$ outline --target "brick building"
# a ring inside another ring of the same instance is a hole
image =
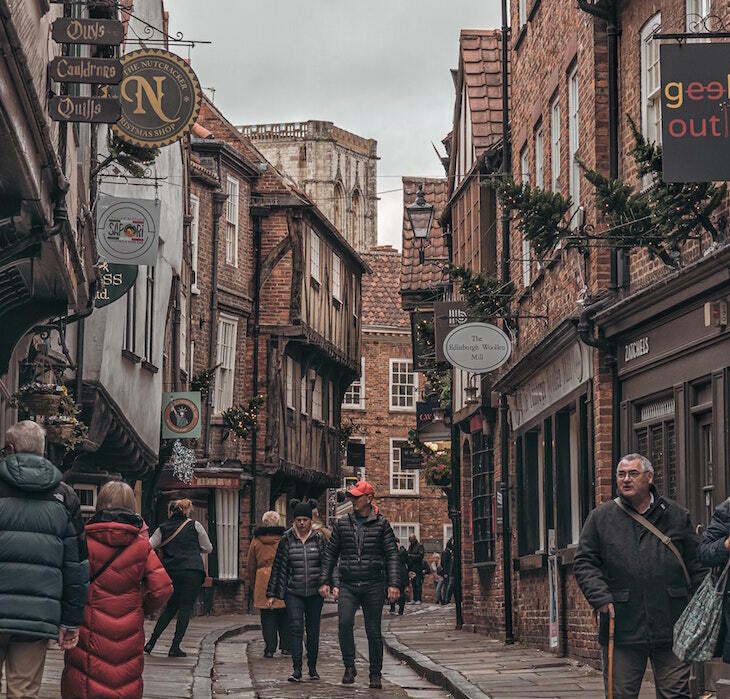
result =
[[[441,488],[428,486],[421,471],[401,469],[401,450],[408,438],[409,430],[416,427],[416,403],[425,389],[423,377],[413,371],[410,317],[401,307],[399,281],[401,254],[390,246],[377,246],[362,255],[372,271],[363,278],[363,349],[360,378],[349,387],[343,402],[343,421],[351,420],[356,427],[351,440],[365,443],[365,469],[345,469],[345,481],[365,477],[375,488],[377,504],[393,527],[402,544],[407,548],[409,534],[415,534],[428,553],[441,553],[451,534],[446,498]],[[425,585],[426,599],[433,599],[433,585]]]
[[[695,523],[707,523],[715,504],[727,496],[729,467],[727,433],[728,334],[725,326],[705,322],[705,312],[728,301],[728,249],[703,235],[681,249],[678,268],[670,268],[638,246],[625,253],[609,245],[590,245],[584,253],[563,245],[539,260],[512,220],[508,262],[516,293],[511,312],[513,352],[509,362],[491,378],[491,396],[482,379],[482,403],[461,452],[463,510],[473,515],[462,527],[465,623],[489,634],[505,632],[505,605],[509,599],[515,639],[592,662],[598,662],[598,647],[591,613],[572,576],[572,562],[580,530],[589,510],[613,496],[615,465],[621,453],[640,450],[654,462],[658,489],[688,507]],[[510,73],[511,169],[515,180],[572,196],[571,223],[580,234],[584,223],[604,231],[608,224],[596,210],[593,188],[584,178],[575,158],[607,175],[612,171],[639,186],[634,160],[628,154],[634,142],[624,115],[630,115],[649,140],[661,139],[657,90],[660,84],[657,31],[686,32],[696,25],[694,14],[707,15],[708,3],[688,1],[623,3],[601,2],[580,2],[578,7],[551,0],[523,3],[511,2]],[[497,37],[493,32],[461,32],[454,128],[449,145],[449,203],[442,221],[452,237],[453,261],[490,273],[503,274],[499,210],[480,193],[478,214],[468,226],[467,185],[459,182],[470,161],[483,176],[498,164],[501,132],[495,117],[502,104],[494,84]],[[493,159],[479,163],[480,150],[461,121],[465,103],[460,74],[480,58],[487,64],[477,71],[486,84],[468,105],[473,132],[491,119],[494,129]],[[509,475],[511,536],[508,561],[504,561],[499,484]],[[612,28],[619,27],[617,85],[608,90]],[[483,514],[491,520],[490,546],[480,548],[476,537]],[[618,139],[612,140],[609,95],[618,95]],[[507,398],[509,430],[502,432],[498,410],[501,395]],[[488,440],[485,459],[475,459],[474,439]],[[503,584],[505,566],[514,571],[507,591]],[[488,232],[497,229],[493,260]],[[472,158],[462,156],[464,143]]]
[[[326,121],[298,122],[239,126],[241,131],[277,169],[291,177],[329,219],[352,247],[362,253],[377,244],[377,143],[337,127]]]

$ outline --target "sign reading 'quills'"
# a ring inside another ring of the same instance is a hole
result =
[[[121,43],[124,37],[124,27],[122,21],[105,19],[85,19],[59,18],[52,23],[52,39],[59,43],[105,45],[117,45]]]
[[[86,97],[54,96],[49,101],[49,116],[56,121],[88,122],[95,123],[115,123],[121,116],[121,107],[117,99],[98,97]]]

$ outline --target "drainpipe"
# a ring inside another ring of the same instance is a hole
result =
[[[506,393],[500,393],[501,475],[500,494],[502,501],[503,575],[504,605],[505,644],[514,644],[512,612],[512,570],[510,481],[509,468],[510,441],[507,397]],[[502,0],[501,58],[503,155],[501,172],[507,178],[511,173],[511,152],[509,112],[508,71],[508,41],[509,37],[507,0]],[[501,235],[502,239],[501,260],[501,282],[506,285],[510,280],[510,212],[502,206],[501,217]]]
[[[208,366],[212,368],[215,364],[215,337],[218,300],[218,288],[217,290],[220,221],[225,203],[228,197],[226,193],[219,189],[212,194],[213,206],[212,264],[209,324]],[[213,400],[213,390],[215,390],[215,378],[213,386],[209,388],[206,401],[205,446],[204,455],[206,459],[210,456],[211,423]]]
[[[180,339],[181,309],[180,298],[183,291],[181,287],[179,275],[173,276],[173,291],[172,295],[174,299],[173,316],[172,355],[172,369],[173,377],[172,386],[174,391],[180,391]]]

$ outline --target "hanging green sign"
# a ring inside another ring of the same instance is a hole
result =
[[[136,280],[139,267],[131,265],[115,264],[104,261],[99,267],[99,283],[96,294],[95,305],[98,308],[106,306],[122,297],[134,284]]]

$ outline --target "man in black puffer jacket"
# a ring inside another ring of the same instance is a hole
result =
[[[44,457],[45,430],[34,421],[21,421],[7,430],[5,456],[0,462],[0,668],[5,664],[8,697],[29,699],[38,695],[42,678],[48,639],[57,639],[62,648],[69,649],[76,645],[88,593],[89,575],[88,558],[79,501],[72,488],[63,482],[61,472]]]
[[[325,552],[320,591],[323,597],[327,597],[333,584],[333,575],[339,559],[340,586],[335,584],[333,592],[338,601],[339,623],[339,638],[345,669],[343,684],[353,684],[356,675],[355,664],[354,619],[358,607],[362,605],[369,648],[370,688],[383,688],[381,679],[383,656],[381,625],[384,585],[387,579],[389,602],[397,601],[400,593],[400,565],[396,538],[389,523],[372,504],[374,489],[367,481],[360,481],[347,492],[353,503],[353,512],[337,521]]]

